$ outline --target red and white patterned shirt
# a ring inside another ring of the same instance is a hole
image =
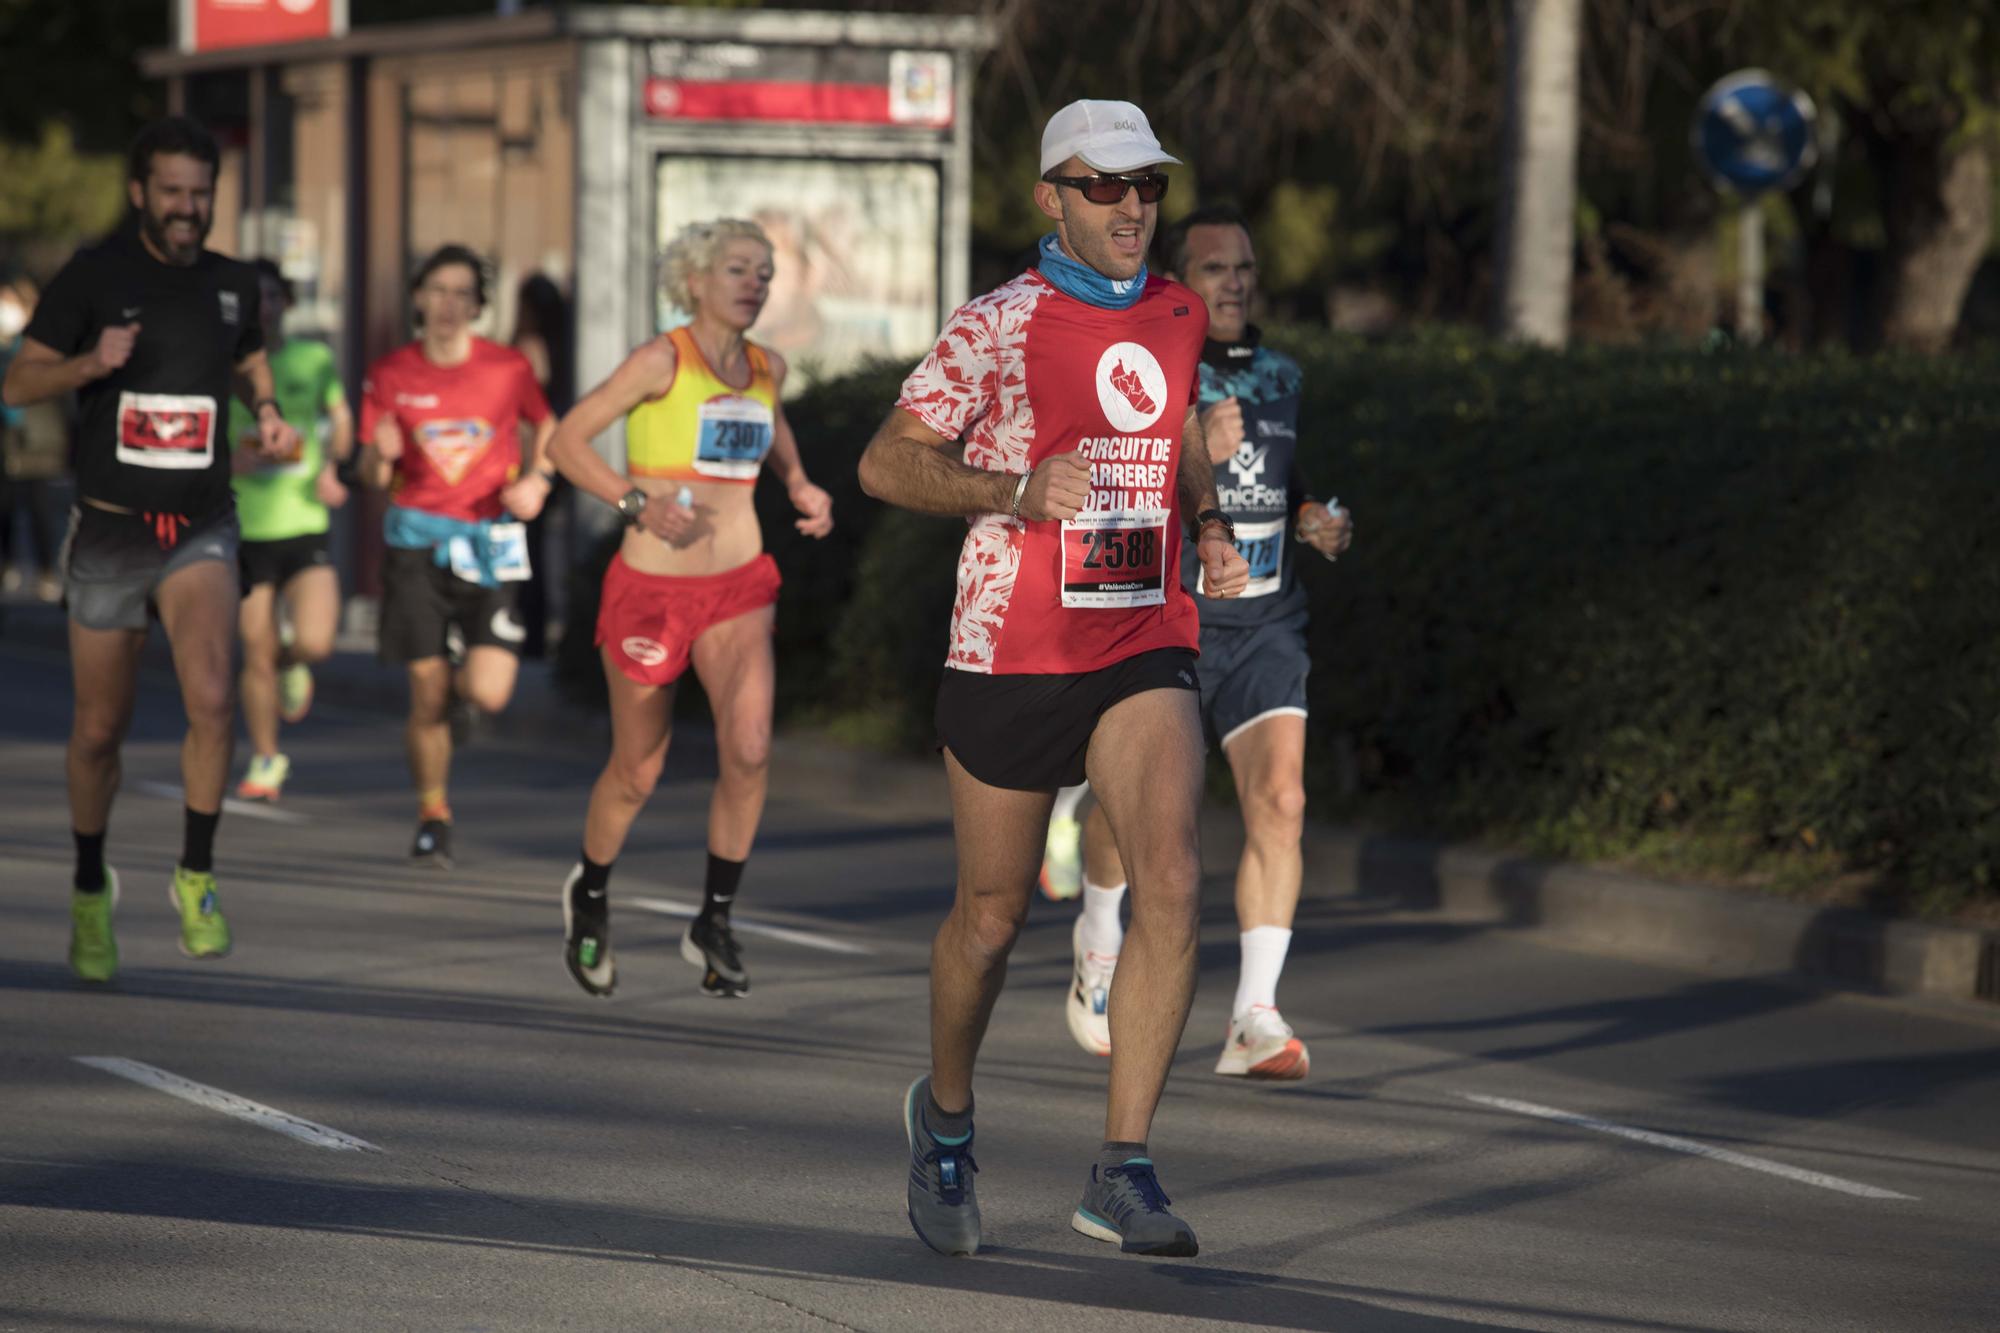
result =
[[[1182,533],[1177,484],[1183,422],[1196,393],[1199,358],[1208,323],[1204,302],[1183,285],[1153,275],[1137,304],[1123,311],[1102,309],[1063,294],[1033,270],[956,310],[928,358],[906,379],[898,404],[946,439],[963,438],[968,466],[1019,474],[1053,455],[1080,449],[1092,460],[1092,491],[1083,510],[1072,520],[1031,522],[993,513],[973,517],[960,557],[947,667],[974,673],[1086,673],[1161,647],[1198,648],[1198,612],[1177,578]]]

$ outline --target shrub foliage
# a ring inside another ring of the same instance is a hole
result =
[[[1783,870],[1800,882],[1861,875],[1902,907],[1938,913],[2000,888],[2000,560],[1989,516],[2000,487],[2000,357],[1855,359],[1649,349],[1579,349],[1560,356],[1451,334],[1378,343],[1294,331],[1280,339],[1307,368],[1302,443],[1308,475],[1356,514],[1356,545],[1332,565],[1295,546],[1312,601],[1310,793],[1319,814],[1512,842],[1554,856],[1639,858],[1705,870]],[[820,544],[796,536],[782,493],[760,488],[765,533],[788,581],[779,619],[781,712],[908,748],[927,744],[962,523],[885,510],[859,493],[853,464],[893,398],[899,374],[886,367],[816,388],[788,407],[815,478],[836,495],[837,536]]]

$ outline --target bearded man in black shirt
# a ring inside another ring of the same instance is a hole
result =
[[[170,888],[181,918],[181,948],[192,957],[227,954],[231,935],[217,904],[212,849],[233,743],[233,646],[241,590],[225,409],[232,389],[251,405],[259,426],[259,452],[274,462],[296,455],[300,440],[276,407],[258,319],[259,288],[252,268],[203,248],[211,224],[219,153],[214,139],[195,122],[176,116],[142,130],[130,151],[128,189],[135,224],[73,257],[45,292],[0,389],[8,404],[25,405],[75,390],[83,417],[76,444],[77,496],[62,560],[76,707],[66,763],[76,854],[70,963],[79,979],[105,983],[117,972],[111,917],[119,881],[103,860],[106,828],[121,769],[119,751],[134,709],[138,662],[151,616],[158,616],[169,638],[188,723],[182,754],[186,839]]]

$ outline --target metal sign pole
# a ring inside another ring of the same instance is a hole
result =
[[[1740,205],[1738,221],[1738,280],[1736,322],[1736,337],[1747,346],[1760,343],[1764,331],[1763,308],[1765,273],[1764,219],[1757,201],[1751,198]]]
[[[1763,70],[1749,69],[1732,74],[1714,84],[1701,100],[1690,130],[1693,153],[1717,188],[1737,203],[1738,245],[1735,333],[1739,342],[1754,346],[1764,335],[1765,227],[1758,201],[1769,191],[1787,189],[1815,164],[1815,112],[1810,97]]]

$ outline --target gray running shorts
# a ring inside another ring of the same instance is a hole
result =
[[[93,630],[146,630],[156,589],[171,573],[206,560],[222,561],[235,570],[239,559],[239,526],[233,507],[192,525],[174,516],[152,516],[111,512],[87,505],[74,505],[60,563],[69,619]]]

